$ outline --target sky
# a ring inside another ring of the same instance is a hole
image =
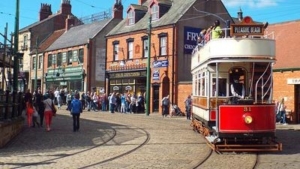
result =
[[[255,21],[264,22],[269,22],[270,24],[291,21],[300,19],[300,0],[222,0],[225,6],[232,17],[237,17],[237,12],[240,8],[243,12],[243,16],[251,16]],[[51,4],[52,14],[56,13],[60,8],[61,0],[20,0],[20,10],[19,27],[20,29],[38,21],[39,17],[39,12],[41,3]],[[72,9],[72,13],[76,16],[80,18],[111,9],[116,0],[71,0]],[[7,23],[8,26],[8,35],[14,31],[15,20],[16,0],[0,0],[0,33],[3,34]],[[137,4],[139,0],[122,0],[123,7],[125,12],[130,4]],[[0,42],[3,43],[2,37],[0,37]],[[205,1],[215,1],[213,0],[202,0]]]

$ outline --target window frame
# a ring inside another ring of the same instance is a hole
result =
[[[82,64],[84,63],[84,49],[82,48],[80,48],[78,52],[78,59],[81,65]]]
[[[149,40],[148,36],[144,36],[140,39],[142,39],[142,48],[143,46],[142,56],[143,58],[147,58],[149,53],[149,49],[148,48],[149,44]]]
[[[154,21],[159,19],[159,5],[154,3],[151,7],[151,17],[152,21]]]
[[[53,55],[51,54],[49,54],[48,57],[47,65],[48,69],[50,67],[52,67],[52,59]]]
[[[42,69],[43,68],[42,64],[43,66],[43,55],[39,55],[38,58],[38,69]]]
[[[167,43],[168,39],[168,34],[166,33],[160,33],[159,35],[158,33],[159,41],[159,56],[167,56],[168,54],[168,41]]]
[[[135,23],[135,11],[132,9],[128,11],[127,16],[127,22],[129,26],[132,25],[136,24]]]
[[[72,54],[73,56],[72,50],[69,50],[67,53],[67,63],[68,65],[72,65],[73,59],[72,61],[73,57]]]
[[[32,70],[35,70],[36,66],[36,57],[38,56],[33,56],[32,59]]]
[[[57,59],[56,57],[57,61],[56,63],[57,65],[58,66],[62,66],[62,53],[60,52],[58,53],[57,54]]]

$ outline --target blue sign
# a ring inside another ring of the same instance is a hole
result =
[[[153,80],[159,80],[159,70],[154,70],[153,75],[152,79],[153,77]]]
[[[184,54],[192,54],[193,49],[197,46],[197,41],[199,34],[201,30],[201,28],[188,27],[184,27]]]
[[[160,60],[158,61],[154,61],[153,64],[153,68],[167,67],[168,67],[168,60]]]

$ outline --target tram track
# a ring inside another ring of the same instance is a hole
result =
[[[118,129],[112,129],[113,133],[111,136],[102,143],[85,149],[74,153],[68,154],[60,154],[59,157],[53,158],[46,160],[45,160],[23,164],[17,167],[12,167],[12,169],[17,169],[32,166],[38,166],[42,164],[48,164],[55,163],[55,161],[64,160],[62,159],[68,158],[72,158],[72,156],[74,156],[82,154],[88,152],[106,145],[110,142],[114,140],[115,140],[118,135]],[[139,128],[131,128],[129,127],[130,130],[137,131],[143,131],[146,137],[142,143],[138,145],[134,148],[130,150],[115,156],[110,157],[104,160],[94,162],[93,164],[89,164],[84,166],[79,167],[77,167],[82,169],[99,165],[121,158],[132,153],[136,151],[142,147],[147,144],[150,139],[150,135],[146,130]],[[14,165],[12,162],[10,165]]]

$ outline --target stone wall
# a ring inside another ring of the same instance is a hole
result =
[[[22,117],[18,117],[18,118],[10,120],[11,121],[0,121],[0,148],[4,147],[4,146],[21,132],[23,127],[24,122],[24,118]]]

